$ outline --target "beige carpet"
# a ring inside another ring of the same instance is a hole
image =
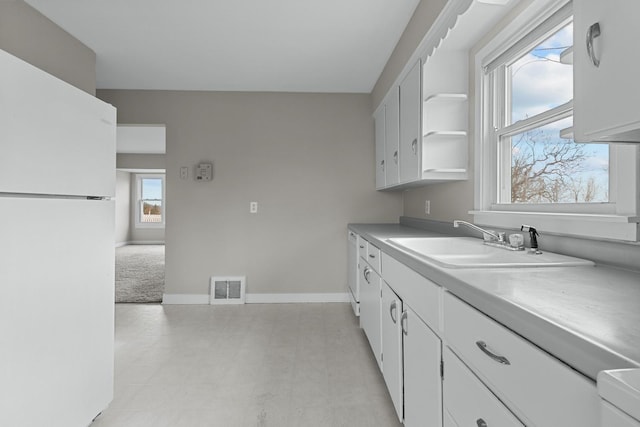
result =
[[[116,248],[115,271],[115,303],[161,303],[164,290],[164,245],[129,245]]]

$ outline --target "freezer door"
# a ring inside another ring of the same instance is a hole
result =
[[[107,407],[113,396],[114,302],[114,202],[59,199],[21,199],[0,197],[0,285],[3,294],[0,300],[0,426],[36,425],[58,427],[86,427],[97,414]]]
[[[92,196],[113,196],[115,191],[115,168],[116,112],[114,107],[23,61],[0,49],[0,154],[0,192]]]

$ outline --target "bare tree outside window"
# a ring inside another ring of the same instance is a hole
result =
[[[538,128],[511,137],[511,203],[591,203],[608,201],[608,161],[602,161],[605,155],[600,147],[593,147],[583,144],[577,144],[571,141],[564,141],[557,137],[557,132],[552,132],[544,128]],[[593,161],[597,159],[601,162]]]

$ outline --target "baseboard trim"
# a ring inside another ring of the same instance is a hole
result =
[[[296,293],[286,294],[276,293],[272,294],[254,293],[246,293],[246,303],[318,303],[341,302],[349,302],[349,298],[348,293],[316,293],[312,294],[306,293]]]
[[[278,293],[273,294],[257,293],[246,293],[246,303],[321,303],[344,302],[349,302],[349,297],[348,293],[317,293],[313,294],[303,293],[286,294]],[[164,294],[162,304],[169,305],[209,305],[209,294]]]

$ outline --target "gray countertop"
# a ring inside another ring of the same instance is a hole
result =
[[[396,224],[350,224],[349,229],[361,235],[385,252],[436,283],[580,372],[594,380],[601,370],[640,367],[640,273],[602,266],[585,267],[503,268],[479,268],[457,269],[444,268],[389,244],[384,240],[394,237],[441,237],[445,235]]]

